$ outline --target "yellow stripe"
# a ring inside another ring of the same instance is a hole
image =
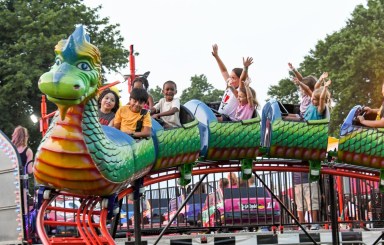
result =
[[[62,153],[58,153],[46,150],[47,149],[41,149],[36,156],[37,161],[35,162],[38,164],[44,164],[46,163],[60,168],[81,169],[87,169],[94,168],[95,166],[92,160],[88,154],[79,155],[73,154]]]

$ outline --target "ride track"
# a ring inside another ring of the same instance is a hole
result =
[[[158,122],[153,120],[152,137],[148,139],[136,140],[116,129],[100,125],[98,121],[97,104],[95,98],[101,79],[101,62],[99,50],[91,44],[82,26],[78,26],[68,40],[61,40],[55,48],[56,60],[50,71],[42,75],[39,81],[39,88],[59,109],[54,118],[38,149],[34,166],[34,174],[36,181],[43,187],[39,192],[39,211],[37,219],[38,234],[43,244],[66,243],[89,244],[115,244],[106,225],[116,202],[140,187],[139,180],[146,186],[163,181],[178,178],[181,185],[189,184],[192,176],[235,171],[241,171],[243,176],[249,177],[259,171],[309,172],[311,180],[317,180],[321,174],[354,177],[379,182],[378,171],[384,167],[383,131],[374,129],[364,128],[353,123],[354,117],[360,113],[358,106],[352,109],[342,126],[339,142],[328,143],[328,134],[329,112],[325,120],[292,122],[283,120],[283,116],[289,112],[277,100],[271,100],[263,107],[262,120],[258,114],[252,119],[236,122],[219,123],[213,111],[205,104],[197,100],[188,101],[180,110],[180,119],[183,127],[165,130]],[[44,225],[76,226],[80,237],[70,238],[48,237]],[[49,205],[57,196],[63,194],[81,198],[81,207],[77,210],[54,207]],[[75,212],[75,222],[63,222],[44,220],[44,215],[47,210]],[[179,172],[152,178],[148,176],[172,170]],[[93,215],[100,215],[100,223],[93,222]],[[97,203],[101,203],[101,210],[95,210]],[[230,163],[241,163],[235,168]]]

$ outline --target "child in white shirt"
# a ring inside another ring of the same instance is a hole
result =
[[[151,110],[152,118],[157,119],[161,118],[164,122],[164,127],[167,128],[177,127],[181,126],[179,115],[180,107],[180,101],[178,98],[174,98],[174,96],[177,92],[177,86],[175,82],[171,81],[167,81],[163,84],[163,88],[162,92],[164,96]]]

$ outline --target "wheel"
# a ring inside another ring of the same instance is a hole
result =
[[[51,191],[52,190],[45,190],[43,193],[43,199],[46,200],[50,199]]]

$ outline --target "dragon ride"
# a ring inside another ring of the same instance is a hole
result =
[[[220,161],[241,160],[241,169],[243,176],[250,176],[256,169],[254,164],[260,156],[272,158],[293,159],[309,161],[311,180],[319,177],[322,165],[331,155],[341,162],[373,168],[382,169],[384,165],[383,131],[365,128],[355,124],[352,119],[358,114],[357,107],[352,110],[343,124],[337,149],[328,152],[328,133],[329,113],[325,120],[295,122],[283,120],[283,114],[295,112],[286,110],[290,106],[281,104],[275,100],[271,100],[264,106],[261,117],[256,112],[252,119],[235,122],[218,122],[213,110],[201,101],[193,100],[186,103],[180,110],[181,128],[164,129],[157,121],[153,120],[152,137],[139,140],[134,139],[117,129],[99,125],[96,96],[101,83],[101,59],[99,49],[92,44],[82,25],[78,27],[68,39],[59,41],[55,48],[56,59],[52,68],[40,78],[38,85],[41,92],[45,94],[49,100],[57,105],[58,109],[37,151],[34,167],[34,175],[37,182],[49,189],[81,196],[82,200],[93,200],[88,203],[92,208],[103,198],[118,194],[127,189],[136,180],[159,170],[174,168],[180,170],[180,184],[184,185],[189,183],[194,163],[203,159],[216,164]],[[105,225],[101,224],[102,233],[106,243],[113,243],[108,232],[105,232]],[[84,229],[79,235],[99,237],[93,230]],[[42,227],[38,232],[40,237],[47,237]],[[41,214],[49,204],[41,205],[39,213]],[[45,199],[52,200],[52,195],[43,193]],[[75,223],[79,227],[87,219]],[[104,215],[100,222],[106,223]],[[106,209],[107,205],[103,205],[102,210]],[[78,214],[87,212],[80,210]],[[87,204],[81,204],[83,209]]]

